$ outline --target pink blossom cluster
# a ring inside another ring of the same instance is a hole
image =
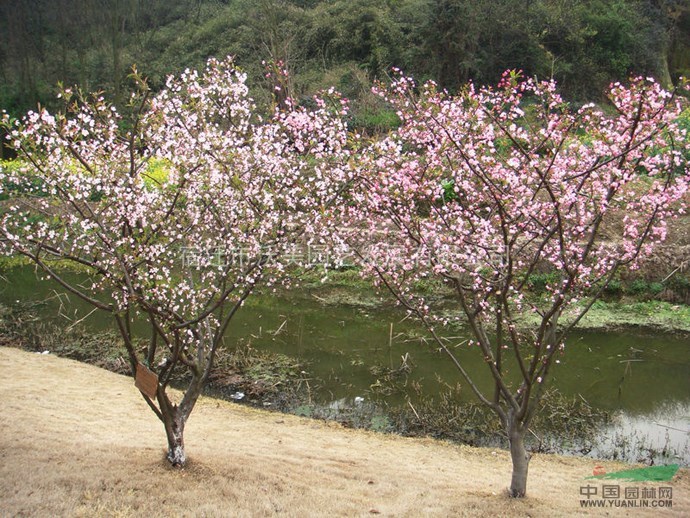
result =
[[[0,172],[0,190],[11,198],[4,203],[0,229],[6,252],[25,254],[50,270],[52,259],[69,259],[89,268],[94,275],[92,285],[81,294],[114,312],[136,311],[153,318],[167,332],[179,335],[190,348],[204,340],[204,333],[217,333],[224,303],[235,304],[262,278],[275,283],[285,265],[281,253],[330,224],[322,216],[352,176],[346,128],[340,102],[333,110],[329,100],[319,100],[315,109],[293,107],[265,119],[258,115],[246,85],[246,75],[229,60],[211,60],[203,72],[190,71],[168,78],[165,89],[153,97],[145,90],[132,97],[134,118],[123,125],[123,117],[100,97],[86,100],[66,90],[68,109],[65,113],[31,112],[21,121],[11,121],[6,114],[3,120],[24,167]],[[243,249],[249,260],[242,263],[198,261],[191,266],[182,262],[183,249],[212,250],[219,249]]]
[[[402,125],[385,138],[375,142],[360,156],[360,187],[352,195],[352,204],[340,207],[350,226],[337,235],[355,251],[368,274],[411,313],[419,317],[480,399],[509,423],[508,408],[525,424],[534,414],[533,386],[540,387],[557,355],[562,353],[569,330],[578,323],[620,268],[634,268],[637,261],[665,239],[669,220],[686,211],[688,199],[690,139],[678,121],[685,104],[677,94],[666,91],[650,78],[635,78],[629,86],[612,85],[609,96],[611,108],[606,112],[590,104],[575,110],[560,97],[553,81],[539,82],[510,71],[495,88],[469,86],[456,96],[440,90],[432,81],[419,86],[413,79],[401,75],[388,87],[379,86],[376,91],[395,108]],[[435,325],[461,319],[473,334],[469,344],[479,348],[497,388],[495,399],[481,392],[452,350],[436,335]],[[437,306],[416,286],[429,277],[439,279],[455,293],[456,310]],[[503,351],[508,349],[522,381],[513,387],[504,377]],[[533,275],[544,274],[546,296],[525,297]],[[518,325],[519,317],[532,311],[538,322],[530,331]],[[567,323],[560,323],[564,312],[572,313]]]

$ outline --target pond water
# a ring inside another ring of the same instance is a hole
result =
[[[304,291],[278,297],[263,295],[251,298],[235,317],[227,336],[229,347],[241,341],[254,347],[282,353],[306,363],[310,375],[323,381],[314,397],[322,404],[337,402],[351,406],[356,399],[372,400],[382,372],[400,367],[404,356],[411,369],[405,378],[408,386],[417,382],[425,394],[436,394],[447,385],[463,384],[459,374],[445,357],[426,341],[424,332],[411,319],[403,320],[403,313],[394,309],[365,309],[343,305],[325,305]],[[664,451],[668,454],[663,460],[690,465],[690,337],[631,329],[624,332],[576,332],[568,340],[565,353],[552,372],[551,385],[564,395],[582,397],[593,407],[612,412],[616,417],[589,454],[635,460]],[[92,311],[74,297],[56,297],[59,290],[53,283],[37,280],[32,268],[15,268],[5,272],[0,285],[0,303],[48,300],[45,318],[77,321]],[[457,344],[456,353],[470,372],[482,372],[485,367],[479,355],[462,345],[465,333],[456,330],[447,334],[451,344]],[[108,315],[94,312],[83,321],[91,330],[114,329]],[[385,396],[387,405],[400,405],[417,395],[398,391]],[[471,402],[474,398],[468,387],[460,389],[460,398]],[[487,389],[491,386],[487,378],[477,380],[481,388]]]

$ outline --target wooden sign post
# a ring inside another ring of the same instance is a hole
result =
[[[135,387],[139,389],[144,394],[150,398],[155,398],[157,393],[158,381],[158,376],[144,365],[139,362],[136,367]]]

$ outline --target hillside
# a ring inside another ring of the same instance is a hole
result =
[[[495,84],[504,70],[516,68],[541,78],[554,77],[570,99],[597,100],[611,80],[625,80],[630,73],[652,75],[667,84],[690,71],[690,4],[677,0],[557,1],[469,0],[257,0],[68,0],[0,2],[0,107],[15,115],[53,100],[57,83],[80,85],[85,91],[105,90],[111,100],[124,101],[128,85],[127,77],[134,63],[157,89],[168,74],[202,66],[209,56],[235,55],[248,72],[258,97],[269,97],[273,85],[264,80],[261,60],[279,62],[292,73],[291,93],[298,97],[323,87],[334,86],[350,97],[361,98],[359,124],[374,129],[387,121],[367,94],[372,78],[385,79],[392,67],[398,67],[420,78],[430,78],[453,90],[470,81]]]

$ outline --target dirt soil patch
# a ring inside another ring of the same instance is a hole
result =
[[[568,516],[579,515],[690,516],[690,473],[681,469],[671,483],[620,483],[621,487],[673,486],[672,509],[646,509],[608,508],[595,511],[580,508],[580,487],[605,483],[586,479],[598,464],[609,472],[631,467],[617,463],[537,454],[531,464],[527,499],[513,501],[505,495],[510,476],[510,459],[506,452],[455,445],[429,439],[413,439],[343,428],[336,424],[258,410],[210,398],[202,398],[188,423],[186,441],[190,462],[184,470],[171,470],[163,459],[164,436],[162,426],[139,396],[130,378],[70,360],[1,347],[0,352],[0,397],[4,404],[3,430],[0,436],[0,516],[366,516]]]

